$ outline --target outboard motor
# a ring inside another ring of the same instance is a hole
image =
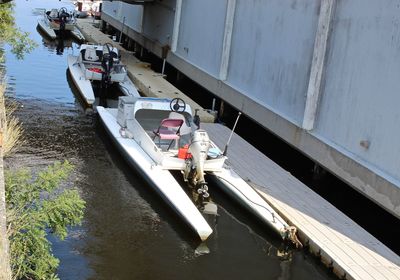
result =
[[[113,50],[113,46],[107,43],[103,46],[103,50],[102,65],[103,69],[102,82],[103,86],[107,88],[111,83],[111,72],[113,68],[114,64],[114,60],[118,58],[117,52],[116,54]]]
[[[62,11],[59,14],[59,36],[62,40],[65,36],[65,27],[67,19],[68,14],[66,12]]]
[[[191,153],[192,157],[187,168],[186,174],[191,173],[192,175],[191,177],[192,183],[197,189],[198,193],[203,195],[203,197],[209,197],[207,184],[204,178],[204,164],[207,158],[210,145],[210,142],[208,134],[205,130],[200,129],[193,132],[192,143],[190,144],[189,151]]]
[[[199,109],[195,109],[195,115],[193,117],[193,123],[198,127],[196,128],[200,129],[200,118],[198,114]]]
[[[106,87],[110,84],[111,80],[111,75],[110,77],[112,66],[113,68],[113,59],[108,52],[103,55],[102,62],[102,66],[104,70],[103,73],[102,81]]]

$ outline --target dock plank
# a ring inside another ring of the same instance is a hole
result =
[[[320,252],[321,256],[325,258],[325,262],[331,263],[334,271],[340,273],[345,272],[345,279],[390,279],[400,279],[400,257],[327,201],[317,194],[248,143],[238,135],[234,134],[229,145],[227,164],[233,168],[240,176],[256,188],[264,198],[292,224],[296,226],[304,238],[309,240]],[[202,124],[202,128],[206,130],[217,146],[223,149],[229,137],[231,131],[226,127],[220,124]]]

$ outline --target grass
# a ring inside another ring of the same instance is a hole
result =
[[[5,84],[4,82],[0,84],[0,131],[2,131],[2,138],[3,156],[8,156],[17,150],[18,147],[24,143],[23,136],[23,130],[19,121],[13,114],[18,107],[17,103],[8,99],[4,96],[5,90]]]

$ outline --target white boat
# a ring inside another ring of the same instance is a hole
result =
[[[146,179],[160,192],[167,201],[199,235],[202,240],[207,239],[212,230],[194,204],[170,172],[178,169],[183,175],[183,179],[201,196],[206,200],[209,196],[205,176],[209,176],[221,183],[220,185],[248,208],[284,238],[290,238],[290,234],[293,230],[262,198],[258,193],[225,164],[226,157],[216,145],[210,140],[206,131],[198,128],[194,121],[199,116],[192,116],[191,107],[178,98],[173,99],[120,97],[118,108],[109,108],[97,107],[98,114],[108,133],[128,161],[143,174]]]
[[[59,9],[52,9],[48,11],[43,10],[43,17],[38,20],[38,25],[50,38],[54,39],[62,32],[66,32],[70,34],[76,39],[80,41],[84,41],[84,37],[77,27],[76,24],[76,19],[73,12],[68,12],[66,8],[63,7]]]
[[[83,99],[87,105],[92,106],[95,101],[95,93],[93,89],[93,84],[97,83],[99,87],[105,90],[113,83],[117,83],[123,95],[132,96],[140,96],[127,74],[126,65],[121,64],[118,49],[109,44],[101,45],[96,45],[82,44],[80,47],[80,53],[76,56],[68,55],[68,68],[71,74],[72,79]]]

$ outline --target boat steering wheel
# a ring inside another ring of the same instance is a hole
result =
[[[186,108],[186,104],[183,99],[179,98],[173,98],[170,103],[170,107],[171,111],[177,112],[180,113],[184,112]]]
[[[58,14],[59,18],[65,17],[69,17],[69,14],[66,8],[64,7],[63,7],[59,9]]]
[[[59,12],[62,12],[67,13],[67,9],[65,7],[61,7],[59,10]]]

